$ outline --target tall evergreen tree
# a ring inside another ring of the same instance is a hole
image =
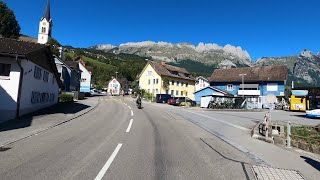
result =
[[[18,38],[20,34],[20,27],[12,10],[10,10],[4,2],[0,0],[0,33],[3,37],[10,38]]]

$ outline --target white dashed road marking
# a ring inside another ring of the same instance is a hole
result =
[[[134,115],[132,109],[131,112],[131,116],[133,116]]]
[[[101,180],[110,166],[113,161],[114,160],[122,145],[123,144],[118,144],[116,148],[106,163],[100,171],[99,173],[94,180]]]
[[[133,122],[133,119],[131,119],[127,129],[126,132],[127,133],[129,133]]]

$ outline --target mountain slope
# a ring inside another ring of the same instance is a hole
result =
[[[89,48],[92,49],[96,49],[117,54],[121,53],[128,54],[132,54],[147,57],[151,57],[155,60],[164,60],[168,62],[178,62],[187,59],[203,63],[209,65],[218,64],[225,60],[229,60],[236,64],[245,64],[249,67],[251,63],[251,59],[249,54],[240,47],[235,47],[231,45],[227,45],[223,47],[219,46],[216,44],[208,44],[200,43],[196,46],[188,43],[181,43],[175,44],[164,42],[158,42],[146,41],[142,42],[129,43],[121,44],[118,48],[111,45],[98,45]]]

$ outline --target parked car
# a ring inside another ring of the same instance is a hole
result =
[[[181,103],[183,102],[187,102],[191,104],[191,106],[195,106],[196,104],[196,102],[187,97],[188,98],[184,97],[178,97],[174,103],[173,104],[173,105],[180,106]]]
[[[159,103],[167,103],[169,98],[170,99],[173,97],[171,95],[167,94],[157,94],[156,97],[156,102]]]
[[[310,118],[320,118],[320,109],[313,109],[315,110],[310,110],[306,111],[306,116]]]
[[[172,98],[167,100],[167,103],[170,105],[174,105],[176,101],[178,98],[179,97],[172,97]]]

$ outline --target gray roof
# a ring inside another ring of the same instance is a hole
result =
[[[52,20],[51,19],[50,10],[50,0],[48,0],[48,2],[45,13],[43,17],[44,18],[48,21]]]

